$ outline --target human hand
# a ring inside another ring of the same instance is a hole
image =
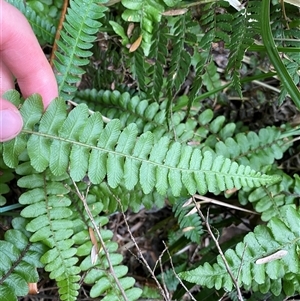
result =
[[[8,101],[1,98],[4,92],[14,88],[13,76],[16,78],[22,94],[25,98],[34,93],[39,93],[42,97],[45,109],[53,99],[58,96],[58,90],[56,80],[52,70],[27,20],[17,9],[3,0],[0,0],[0,142],[8,141],[13,138],[21,131],[23,124],[22,118],[17,108]]]

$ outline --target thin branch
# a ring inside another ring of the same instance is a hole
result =
[[[197,301],[193,296],[188,289],[184,284],[180,278],[177,274],[176,272],[173,264],[171,255],[165,243],[165,242],[162,243],[165,245],[167,252],[168,253],[171,266],[173,272],[176,278],[184,289],[188,294],[193,301]]]
[[[112,193],[113,196],[119,204],[121,209],[122,217],[123,215],[124,221],[131,239],[136,247],[138,252],[138,256],[143,263],[144,264],[154,280],[161,294],[165,301],[172,301],[168,298],[167,294],[168,295],[164,290],[163,288],[157,279],[155,275],[153,270],[151,269],[143,255],[133,235],[128,224],[126,217],[124,213],[123,207],[121,202],[119,198],[118,198],[113,194]]]
[[[109,267],[111,274],[113,277],[117,286],[121,293],[125,301],[129,301],[122,286],[121,285],[118,278],[115,273],[113,266],[110,260],[110,257],[109,252],[105,245],[104,241],[101,235],[97,225],[90,210],[86,201],[86,196],[87,196],[88,192],[88,189],[85,197],[84,195],[82,195],[78,188],[77,184],[72,180],[74,186],[76,190],[76,193],[80,199],[83,203],[86,213],[87,211],[88,216],[90,219],[100,241],[101,245],[103,249],[108,262]],[[89,190],[89,185],[88,188]]]
[[[218,240],[213,233],[211,229],[210,225],[208,221],[208,216],[206,219],[204,216],[196,202],[194,196],[192,196],[192,199],[197,209],[197,211],[200,216],[204,222],[210,235],[212,238],[224,263],[227,271],[231,278],[237,290],[239,300],[242,301],[244,300],[242,295],[240,289],[239,285],[232,272],[227,261],[223,252],[218,242]]]

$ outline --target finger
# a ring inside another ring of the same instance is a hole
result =
[[[13,138],[21,131],[23,125],[23,121],[21,116],[17,108],[11,103],[1,98],[2,94],[6,91],[10,89],[14,88],[14,83],[11,75],[8,69],[0,59],[0,142],[4,142]]]
[[[3,0],[0,0],[0,11],[1,21],[0,40],[0,52],[1,58],[8,68],[14,75],[16,77],[22,93],[25,98],[34,93],[38,93],[42,96],[45,109],[53,99],[58,96],[57,83],[52,70],[29,24],[24,16],[14,7]]]
[[[23,125],[23,121],[21,116],[17,108],[8,101],[4,100],[0,98],[0,142],[8,141],[8,140],[12,139],[19,134],[19,133],[22,129]]]

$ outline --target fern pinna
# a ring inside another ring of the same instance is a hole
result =
[[[238,283],[246,289],[266,293],[270,292],[277,297],[282,291],[287,295],[292,295],[300,291],[299,264],[298,254],[300,234],[299,227],[300,212],[294,205],[285,206],[280,209],[280,217],[275,217],[270,220],[267,225],[260,225],[256,227],[254,231],[245,236],[243,242],[238,243],[234,250],[229,248],[225,253],[225,257],[234,276]],[[224,263],[219,255],[216,263],[212,264],[206,263],[202,266],[190,271],[180,273],[181,278],[190,282],[205,286],[209,288],[215,287],[218,290],[223,288],[229,291],[233,290],[233,282],[225,267]]]

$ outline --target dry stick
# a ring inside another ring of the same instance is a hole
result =
[[[93,225],[101,244],[108,262],[111,274],[113,277],[125,301],[129,301],[122,286],[121,285],[116,275],[112,264],[110,260],[109,253],[108,249],[106,247],[99,230],[97,225],[90,210],[86,201],[86,196],[83,196],[79,190],[78,187],[74,181],[72,180],[74,186],[76,190],[76,193],[83,203],[85,210],[87,213]],[[89,187],[89,185],[87,190],[86,195],[88,194]]]
[[[165,242],[162,243],[165,245],[167,252],[169,256],[171,267],[174,274],[177,279],[182,286],[188,294],[193,301],[197,301],[193,296],[186,286],[184,284],[180,278],[177,274],[174,267],[171,255],[169,251],[167,246],[166,246]]]
[[[127,222],[126,217],[124,213],[123,207],[120,200],[113,194],[112,194],[113,196],[119,204],[120,206],[122,215],[131,239],[133,242],[138,251],[138,254],[140,258],[150,273],[156,284],[164,300],[169,301],[169,300],[166,293],[157,279],[153,271],[148,264],[143,255],[134,237],[133,236],[129,226]]]
[[[167,247],[165,247],[165,248],[160,255],[157,261],[158,262],[159,262],[161,273],[163,286],[164,290],[166,293],[168,299],[170,299],[170,295],[166,286],[165,281],[163,270],[162,261],[162,257],[164,254],[166,250],[167,252]],[[155,267],[157,264],[156,262]],[[155,269],[156,268],[152,269],[155,270]]]
[[[213,240],[214,241],[220,255],[225,265],[226,269],[230,276],[237,290],[239,300],[242,301],[244,300],[242,295],[237,281],[232,273],[228,263],[222,250],[219,244],[217,239],[214,235],[210,227],[210,225],[208,221],[208,216],[206,219],[204,216],[201,211],[198,207],[196,202],[194,196],[192,196],[193,201],[197,209],[198,213],[202,219],[204,221],[208,231]]]
[[[56,41],[60,39],[60,32],[63,26],[63,24],[65,17],[67,9],[69,2],[69,0],[64,0],[63,6],[62,9],[61,15],[58,26],[56,32],[54,41],[50,58],[50,62],[49,62],[51,67],[53,67],[53,63],[55,58],[55,53],[57,49],[57,43]]]

